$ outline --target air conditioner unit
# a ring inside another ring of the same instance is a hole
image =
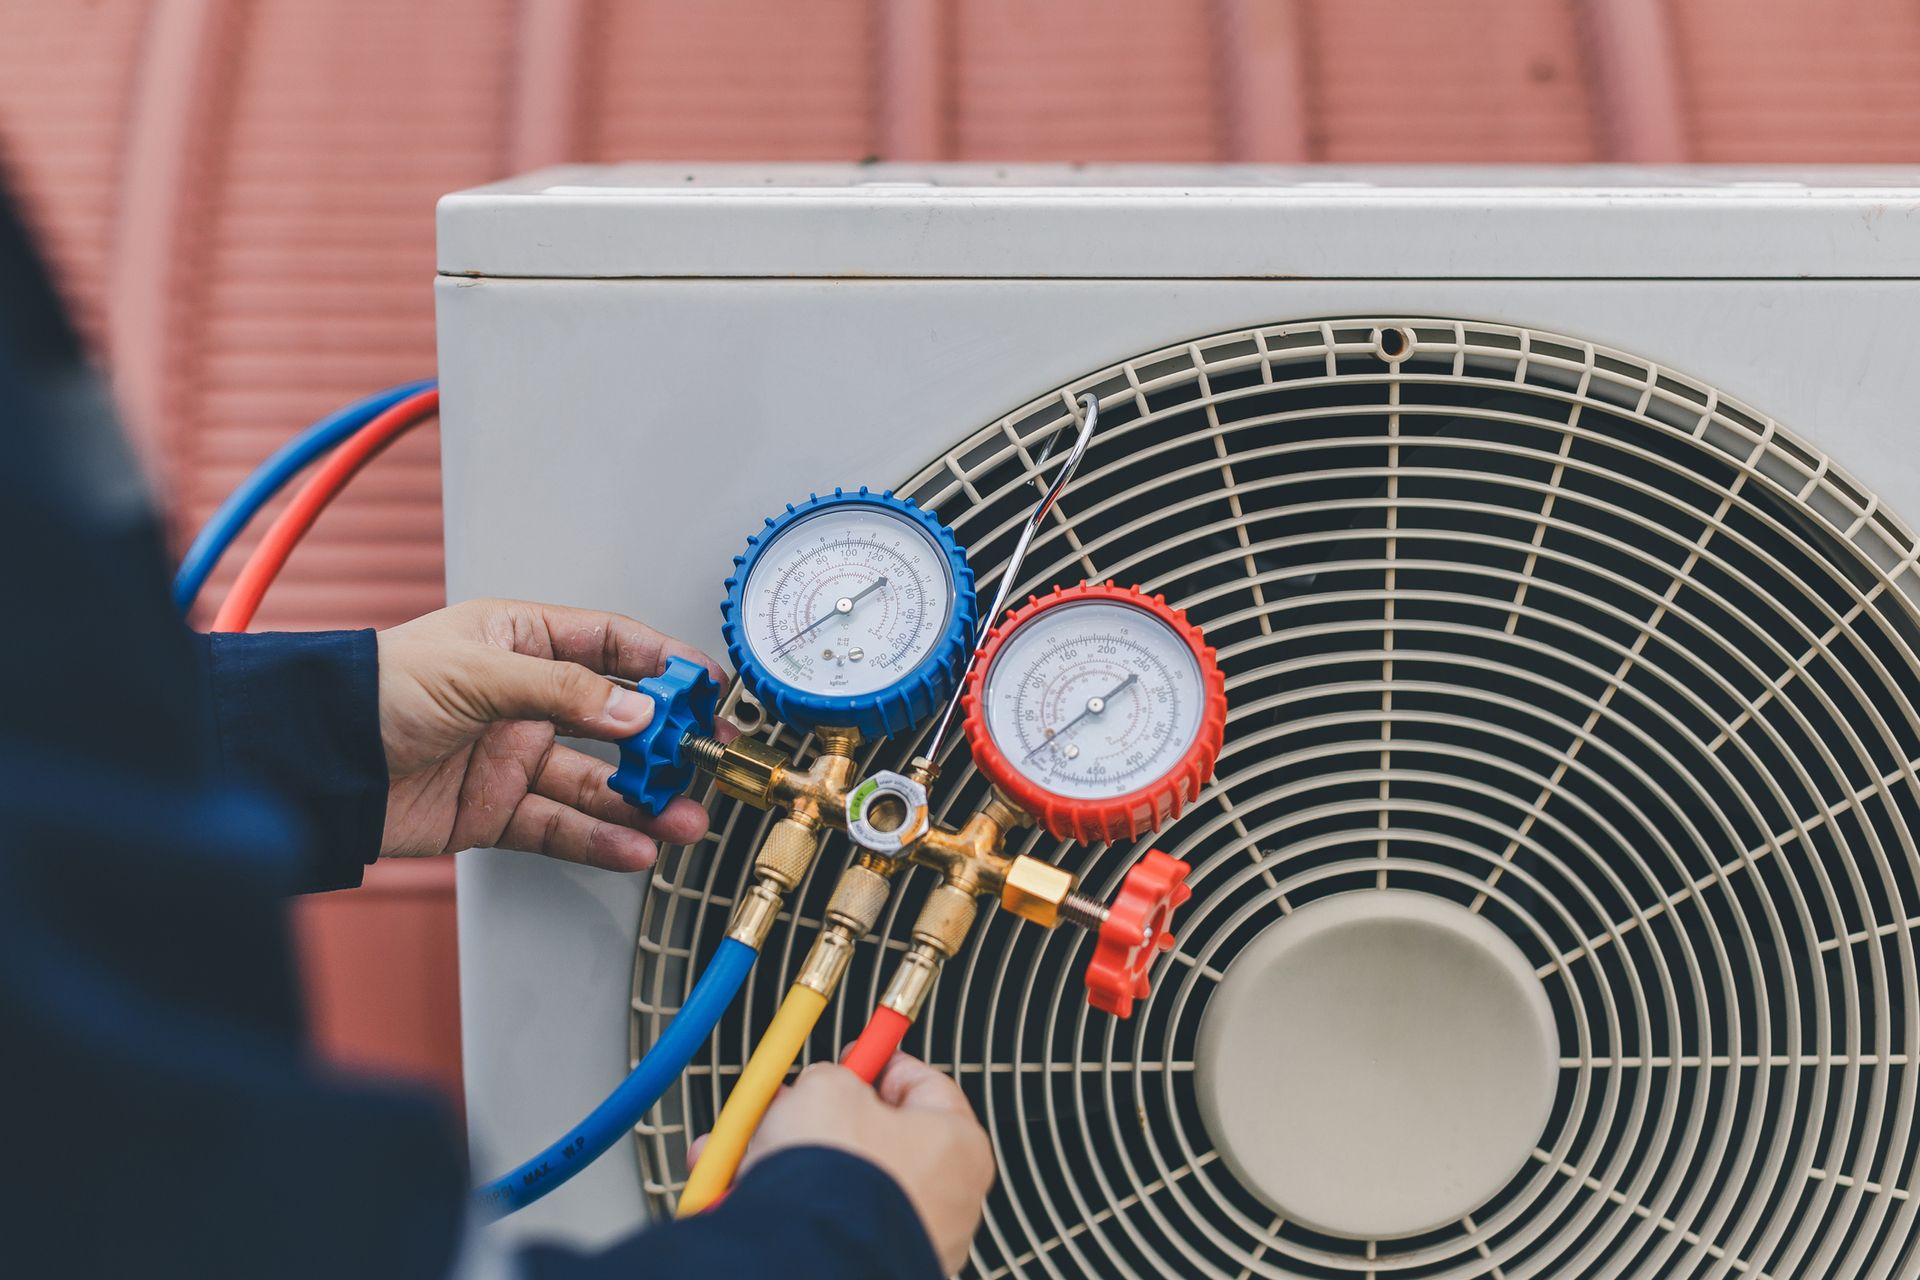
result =
[[[955,529],[987,596],[1032,496],[1035,454],[1089,391],[1102,408],[1091,450],[1030,555],[1017,596],[1086,578],[1138,583],[1185,609],[1220,653],[1231,709],[1216,783],[1153,843],[1193,864],[1193,892],[1148,1001],[1125,1023],[1090,1010],[1077,992],[1086,941],[985,914],[906,1043],[960,1080],[991,1133],[1001,1172],[968,1271],[980,1277],[1916,1277],[1920,978],[1920,593],[1911,525],[1920,504],[1920,172],[800,166],[558,169],[447,198],[440,207],[439,306],[449,590],[616,608],[717,652],[721,580],[761,519],[814,492],[865,484],[909,494]],[[459,881],[466,1084],[478,1174],[490,1174],[562,1133],[625,1074],[713,949],[766,817],[719,799],[708,839],[665,854],[650,883],[496,851],[465,854]],[[510,1229],[603,1240],[671,1207],[691,1134],[706,1127],[790,979],[849,846],[836,835],[720,1031],[634,1137]],[[809,1050],[829,1057],[862,1025],[925,889],[909,882],[861,954]],[[1089,848],[1033,838],[1032,848],[1108,890],[1146,844]],[[959,748],[934,803],[963,813],[984,791]],[[872,758],[899,768],[914,742],[892,740]]]

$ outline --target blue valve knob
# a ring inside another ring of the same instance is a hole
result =
[[[691,734],[713,735],[718,687],[705,666],[684,658],[671,657],[661,675],[638,681],[638,688],[654,702],[653,718],[644,729],[619,744],[620,764],[607,785],[630,804],[658,817],[674,797],[690,787],[696,770],[684,751],[684,740]]]

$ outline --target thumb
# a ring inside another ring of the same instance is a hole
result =
[[[651,722],[654,703],[645,695],[616,685],[582,665],[531,656],[489,647],[477,647],[462,676],[465,692],[478,720],[545,720],[576,736],[611,740],[629,737]]]

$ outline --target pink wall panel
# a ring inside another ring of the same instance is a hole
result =
[[[1514,4],[1489,4],[1481,0],[1426,0],[1418,5],[1391,0],[1313,0],[1299,34],[1306,49],[1313,159],[1341,162],[1578,162],[1597,159],[1595,123],[1577,31],[1577,9],[1572,0],[1535,0]]]
[[[1696,160],[1741,163],[1786,161],[1912,162],[1920,150],[1920,5],[1868,0],[1677,0],[1673,13]]]
[[[114,206],[131,89],[149,0],[102,0],[73,6],[63,21],[32,20],[31,15],[0,5],[0,157],[67,288],[77,324],[96,345],[105,339],[104,307],[114,227]]]
[[[675,0],[601,0],[588,19],[588,93],[583,154],[597,158],[635,157],[753,159],[857,158],[874,152],[876,73],[873,57],[878,6],[863,0],[812,0],[805,4],[769,4],[756,0],[713,0],[697,5]]]
[[[0,159],[21,189],[87,329],[106,348],[117,390],[167,489],[183,538],[239,478],[302,423],[368,389],[432,371],[432,203],[439,194],[539,163],[620,158],[1475,161],[1920,161],[1920,9],[1909,0],[946,0],[170,0],[0,0]],[[376,867],[365,890],[301,904],[298,915],[321,1040],[340,1059],[456,1085],[459,1078],[450,863]],[[441,601],[437,449],[429,429],[368,470],[295,557],[261,615],[264,626],[387,625]],[[238,555],[208,591],[215,600],[231,579]]]
[[[235,55],[220,87],[224,101],[206,151],[204,204],[192,230],[197,267],[187,291],[189,338],[176,347],[161,433],[176,467],[174,489],[183,526],[196,526],[243,473],[296,425],[361,392],[432,372],[433,203],[442,192],[489,179],[502,168],[513,17],[509,4],[443,0],[395,6],[368,0],[320,5],[281,0],[248,7],[237,24]],[[425,429],[397,445],[328,513],[265,602],[258,624],[262,629],[392,624],[442,600],[437,439]],[[209,586],[208,598],[218,600],[247,545]]]
[[[1203,161],[1222,158],[1216,47],[1207,0],[973,0],[954,7],[951,17],[951,154],[954,158],[995,160],[1062,159],[1093,161]]]

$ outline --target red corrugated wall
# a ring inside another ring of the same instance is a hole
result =
[[[0,4],[0,161],[23,196],[169,498],[177,532],[187,534],[239,477],[291,431],[347,397],[432,370],[432,205],[440,193],[559,160],[628,158],[1779,162],[1920,160],[1920,8],[1904,0],[995,0],[408,0],[14,0]],[[299,920],[321,1039],[341,1059],[458,1086],[459,1073],[451,869],[442,862],[377,868],[365,890],[305,902]],[[266,627],[382,626],[437,606],[441,594],[436,440],[425,434],[395,449],[356,484],[295,558],[260,617]]]

